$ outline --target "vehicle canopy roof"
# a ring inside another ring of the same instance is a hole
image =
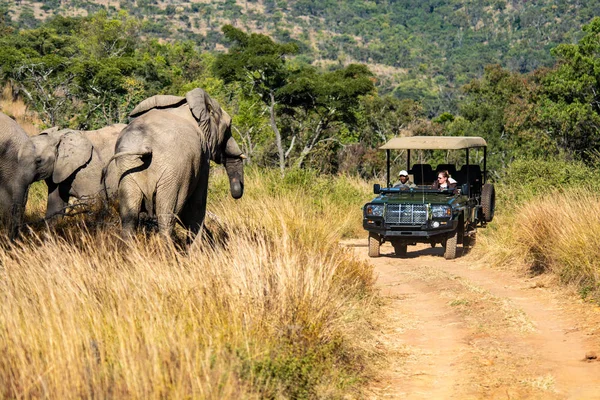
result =
[[[379,148],[384,150],[397,149],[406,149],[410,150],[414,149],[429,150],[439,149],[450,150],[486,147],[487,145],[485,140],[480,137],[454,136],[413,136],[409,137],[398,137],[390,139],[389,141]]]

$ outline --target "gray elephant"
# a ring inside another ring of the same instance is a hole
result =
[[[36,160],[33,143],[23,129],[11,118],[0,112],[0,230],[7,232],[10,239],[14,239],[18,235],[19,229],[23,222],[24,210],[26,204],[29,188],[36,176]]]
[[[51,128],[31,138],[35,148],[36,154],[39,159],[37,166],[37,180],[45,180],[48,187],[48,195],[46,219],[61,213],[67,205],[70,197],[74,197],[82,201],[94,201],[101,197],[111,197],[116,193],[117,183],[116,172],[106,178],[106,188],[102,181],[102,171],[114,153],[114,149],[120,133],[127,124],[115,124],[97,130],[85,131]]]
[[[176,221],[189,231],[191,240],[200,231],[205,217],[210,160],[224,165],[229,178],[231,195],[237,199],[243,195],[243,154],[230,132],[231,117],[203,89],[194,89],[183,97],[158,95],[145,100],[136,107],[129,116],[135,118],[122,132],[118,140],[114,157],[119,178],[118,197],[123,237],[129,237],[135,232],[140,212],[157,217],[160,233],[170,238]]]

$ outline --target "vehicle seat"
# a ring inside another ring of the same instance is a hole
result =
[[[414,164],[409,172],[413,174],[414,178],[414,183],[417,185],[431,185],[435,179],[435,174],[430,164]]]
[[[440,172],[440,171],[447,170],[451,177],[455,179],[456,179],[456,168],[454,164],[439,164],[436,169],[436,174]]]
[[[469,190],[473,193],[480,193],[482,186],[482,174],[481,169],[479,165],[463,165],[460,170],[457,174],[457,178],[455,178],[460,184],[469,183]],[[468,183],[467,180],[467,175],[468,177]]]

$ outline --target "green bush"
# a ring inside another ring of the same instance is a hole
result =
[[[582,162],[561,160],[555,161],[535,159],[517,160],[510,164],[503,177],[496,185],[501,209],[511,209],[534,197],[573,188],[580,188],[594,190],[600,190],[600,182],[594,179],[597,169],[595,165],[587,165]]]

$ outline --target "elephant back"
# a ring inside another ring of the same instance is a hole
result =
[[[114,155],[114,151],[117,140],[121,132],[127,125],[125,124],[113,124],[96,130],[88,131],[81,131],[85,136],[93,145],[95,150],[98,152],[103,163],[106,163]]]
[[[173,108],[178,107],[186,102],[186,100],[184,97],[169,95],[156,95],[144,100],[134,108],[134,109],[129,115],[130,118],[135,118],[153,109],[158,109]]]

